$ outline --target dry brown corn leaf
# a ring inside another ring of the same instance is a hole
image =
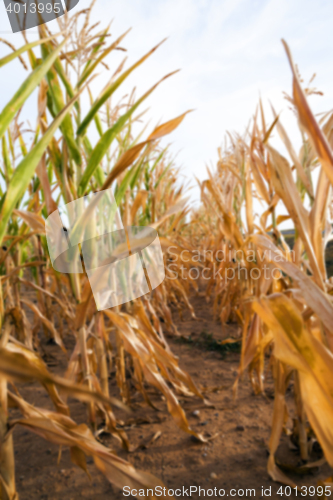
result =
[[[150,474],[136,470],[133,465],[118,457],[110,450],[96,440],[88,427],[84,424],[78,425],[71,419],[62,415],[33,407],[20,398],[22,400],[17,402],[25,416],[25,418],[13,421],[11,424],[12,429],[18,425],[22,426],[42,437],[48,441],[61,446],[68,446],[72,450],[76,450],[71,455],[75,463],[85,469],[85,455],[93,457],[96,466],[106,477],[110,482],[119,488],[126,486],[137,489],[153,489],[157,486],[164,487],[163,483]],[[153,494],[150,498],[154,500],[156,498]],[[76,449],[80,450],[79,455]],[[159,498],[167,498],[163,496]]]
[[[155,128],[148,138],[148,140],[155,140],[163,137],[164,136],[169,134],[175,130],[181,123],[187,114],[193,111],[194,110],[190,110],[175,118]]]
[[[43,362],[36,363],[35,354],[27,349],[21,349],[16,345],[14,348],[11,343],[5,348],[0,349],[0,373],[9,379],[28,380],[37,380],[43,384],[53,384],[63,392],[73,397],[85,402],[89,402],[93,401],[115,406],[128,411],[127,407],[117,399],[112,397],[107,397],[100,393],[89,390],[87,386],[72,383],[68,380],[50,373]]]
[[[326,327],[327,331],[331,333],[328,339],[332,348],[333,346],[333,307],[331,302],[326,295],[314,282],[309,276],[304,273],[301,269],[291,262],[287,260],[283,254],[267,236],[257,234],[251,236],[249,240],[266,252],[265,257],[293,279],[299,287],[303,294],[304,298],[307,303],[316,313]]]
[[[38,234],[45,234],[45,222],[42,216],[39,215],[35,213],[27,211],[15,209],[13,213],[22,219],[26,223],[30,226],[33,231],[38,231]]]
[[[332,377],[333,367],[333,354],[311,334],[305,326],[302,316],[292,300],[281,294],[275,294],[267,298],[263,297],[254,302],[253,307],[274,334],[274,356],[284,363],[295,368],[298,372],[303,403],[306,414],[328,461],[332,467],[333,461],[333,381]]]
[[[64,345],[61,337],[59,333],[50,320],[44,316],[40,310],[37,306],[37,305],[28,300],[24,299],[21,299],[21,303],[22,303],[28,306],[38,317],[53,336],[54,339],[57,344],[62,350],[65,353],[67,353],[66,349]]]
[[[317,152],[320,161],[332,185],[333,183],[333,156],[332,151],[326,137],[319,126],[310,108],[303,90],[300,83],[290,50],[286,42],[283,39],[282,42],[286,51],[293,75],[293,96],[295,105],[296,105],[300,121],[302,125],[305,129]]]
[[[197,438],[199,440],[203,442],[207,441],[203,436],[190,428],[184,411],[173,393],[158,370],[154,358],[153,353],[150,353],[124,318],[110,310],[105,310],[104,312],[116,327],[121,334],[126,351],[139,360],[144,374],[148,383],[149,383],[160,390],[166,399],[169,412],[173,417],[181,429]]]
[[[316,282],[319,287],[323,289],[323,278],[322,271],[319,267],[317,258],[314,251],[310,237],[310,232],[309,215],[304,207],[295,183],[293,179],[289,164],[285,158],[280,153],[270,146],[266,145],[270,155],[271,161],[268,165],[271,165],[272,180],[275,188],[280,197],[283,201],[301,237],[307,253],[313,274]]]

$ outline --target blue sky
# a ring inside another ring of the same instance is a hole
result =
[[[221,146],[226,130],[242,132],[254,112],[260,92],[267,111],[267,119],[271,119],[268,103],[270,99],[277,111],[283,110],[282,121],[296,143],[299,139],[293,114],[288,111],[288,104],[283,98],[282,91],[291,92],[291,72],[280,40],[285,37],[306,83],[313,73],[317,73],[314,85],[325,93],[323,97],[311,96],[310,103],[315,112],[333,109],[333,70],[332,41],[333,2],[325,0],[196,0],[97,0],[93,16],[103,26],[113,18],[111,33],[116,37],[129,28],[133,28],[122,44],[128,49],[128,64],[135,61],[163,38],[168,37],[167,42],[140,68],[132,75],[117,97],[121,98],[125,90],[129,91],[136,85],[138,96],[164,75],[180,67],[181,72],[162,84],[149,100],[149,110],[147,114],[151,129],[157,122],[170,119],[189,109],[197,110],[187,116],[182,125],[166,142],[172,141],[171,150],[179,153],[177,158],[187,178],[193,179],[195,175],[201,179],[205,179],[205,164],[217,161],[217,147]],[[18,63],[13,63],[6,72],[6,79],[1,75],[0,108],[10,98],[25,74]],[[22,42],[21,34],[8,34],[9,26],[6,17],[2,0],[0,0],[0,36],[6,37],[18,47]],[[112,72],[123,55],[118,53],[111,56],[108,62]],[[105,74],[96,85],[102,87],[109,78]],[[89,5],[89,0],[81,0],[77,9]],[[0,54],[6,53],[7,49],[0,45]],[[29,35],[31,40],[35,37],[33,32]]]

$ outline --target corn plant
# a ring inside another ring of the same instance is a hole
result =
[[[327,462],[332,466],[333,458],[332,424],[333,420],[332,377],[333,372],[332,339],[332,279],[326,275],[325,248],[331,234],[331,186],[333,178],[332,134],[333,114],[327,112],[318,123],[311,110],[306,97],[316,90],[308,88],[304,90],[287,44],[283,41],[293,74],[293,94],[287,98],[297,118],[303,143],[298,155],[284,128],[280,117],[273,108],[271,122],[267,122],[261,101],[251,124],[244,136],[229,134],[226,149],[219,149],[219,159],[215,173],[208,171],[208,179],[200,184],[203,204],[193,216],[193,228],[190,235],[203,252],[209,248],[212,252],[205,265],[222,271],[210,279],[206,288],[207,300],[213,300],[216,317],[223,326],[229,321],[238,321],[243,331],[238,341],[242,343],[239,373],[234,388],[236,393],[240,376],[248,369],[255,393],[265,393],[266,356],[270,353],[270,364],[275,382],[275,399],[269,448],[268,472],[273,479],[295,487],[294,483],[276,463],[275,454],[283,431],[291,436],[308,471],[316,465],[311,463],[311,451],[314,441],[318,440]],[[288,411],[285,395],[292,379],[294,390],[296,417],[293,428],[288,428]],[[286,221],[294,226],[294,240],[292,248],[279,226]],[[271,145],[271,138],[277,132],[288,153],[288,159]],[[255,201],[263,207],[260,215],[255,214]],[[288,215],[278,214],[282,203]],[[299,473],[303,469],[281,464]]]
[[[152,405],[145,387],[146,382],[163,394],[170,412],[183,430],[205,442],[204,437],[191,429],[175,392],[203,397],[188,374],[181,369],[164,336],[162,322],[170,333],[177,334],[168,304],[171,300],[180,307],[191,307],[186,286],[179,280],[164,283],[152,294],[111,310],[97,311],[86,274],[61,275],[52,267],[45,238],[45,221],[58,207],[92,192],[113,189],[125,225],[149,225],[159,229],[163,248],[167,248],[174,237],[174,230],[183,224],[188,210],[182,195],[183,188],[176,185],[177,170],[167,148],[161,148],[160,139],[180,125],[187,113],[157,126],[144,140],[145,129],[142,125],[142,105],[169,74],[138,98],[134,92],[124,100],[114,103],[114,94],[126,79],[157,50],[158,45],[127,69],[123,60],[97,97],[93,95],[91,83],[109,55],[116,50],[124,50],[121,44],[126,34],[111,42],[108,27],[91,26],[90,20],[91,8],[59,19],[59,33],[50,33],[46,24],[39,27],[40,40],[29,43],[24,32],[25,44],[0,60],[2,72],[18,57],[28,72],[28,76],[0,114],[1,166],[0,236],[1,250],[0,421],[0,480],[2,500],[17,500],[13,446],[13,430],[20,425],[56,444],[70,447],[72,461],[86,471],[86,455],[92,456],[96,466],[116,486],[150,487],[156,480],[120,459],[96,439],[103,432],[108,432],[129,450],[131,446],[114,413],[115,408],[128,409],[131,405],[128,375],[146,402]],[[35,380],[44,386],[54,405],[54,412],[31,406],[15,391],[10,390],[8,384],[18,380]],[[68,357],[68,367],[62,377],[52,374],[41,358],[38,333],[41,328]],[[35,91],[38,97],[37,121],[34,129],[19,121],[21,109]],[[87,405],[88,417],[86,426],[78,426],[71,418],[67,399],[70,395]],[[110,397],[108,379],[114,364],[120,399]],[[13,421],[8,418],[8,406],[20,409],[23,418]],[[66,351],[66,337],[74,335],[75,346],[71,354]],[[30,301],[27,290],[35,292],[36,300]],[[33,313],[34,325],[28,319],[28,311]],[[116,345],[111,344],[110,334],[115,335]]]

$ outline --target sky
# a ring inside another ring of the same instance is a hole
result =
[[[175,132],[163,142],[171,144],[171,151],[177,155],[177,164],[182,167],[182,174],[195,185],[195,176],[202,180],[206,177],[206,165],[214,165],[217,160],[217,148],[222,145],[226,131],[243,132],[255,110],[260,94],[267,112],[267,122],[272,119],[269,106],[270,100],[281,115],[282,122],[296,144],[301,144],[294,117],[288,109],[288,103],[283,97],[283,91],[291,93],[291,72],[280,38],[287,40],[305,83],[316,73],[315,86],[324,92],[324,96],[312,96],[309,103],[316,113],[333,109],[332,25],[333,15],[333,2],[328,0],[221,0],[97,0],[92,18],[104,26],[113,19],[111,30],[114,39],[131,27],[132,29],[121,45],[127,49],[127,65],[131,64],[164,38],[169,38],[148,61],[132,74],[118,95],[119,98],[135,86],[139,96],[163,76],[177,69],[181,71],[163,83],[148,100],[149,109],[145,118],[150,121],[148,132],[159,122],[166,121],[190,109],[194,109]],[[14,61],[4,74],[0,72],[0,109],[8,101],[24,76],[24,70]],[[6,38],[17,47],[22,44],[22,35],[11,34],[2,0],[0,0],[0,37]],[[102,88],[124,54],[117,51],[108,58],[110,72],[100,77],[96,84]],[[90,0],[81,0],[76,10],[89,5]],[[0,56],[9,50],[0,43]],[[198,199],[198,189],[193,189],[192,200]],[[30,41],[35,38],[34,30],[29,30]],[[29,106],[25,113],[30,117]]]

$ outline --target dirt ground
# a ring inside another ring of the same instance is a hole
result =
[[[158,412],[138,402],[134,418],[142,422],[127,425],[126,431],[132,444],[146,443],[160,430],[162,434],[159,439],[145,449],[129,453],[121,449],[116,441],[107,436],[102,438],[104,443],[117,450],[118,455],[129,461],[137,468],[151,473],[161,478],[167,487],[174,489],[193,486],[209,489],[225,490],[225,496],[236,498],[249,497],[245,489],[255,489],[255,498],[262,498],[262,486],[266,491],[266,497],[271,488],[270,498],[288,498],[287,494],[282,496],[277,494],[280,485],[269,479],[266,469],[273,404],[273,385],[267,365],[268,379],[266,397],[254,395],[247,376],[239,385],[238,400],[233,399],[232,387],[237,371],[240,354],[234,351],[225,352],[218,348],[216,341],[222,338],[237,335],[237,325],[231,325],[223,332],[220,324],[214,321],[212,307],[205,302],[204,293],[191,299],[199,321],[192,320],[188,312],[184,312],[184,320],[180,321],[178,313],[174,312],[175,321],[184,339],[168,338],[172,351],[179,356],[181,367],[189,372],[199,387],[208,389],[206,395],[215,407],[207,408],[198,399],[180,398],[192,427],[209,437],[218,434],[209,444],[201,444],[179,429],[167,412],[165,403],[161,397],[152,391],[150,395],[155,405],[160,408]],[[62,451],[61,464],[57,465],[59,448],[22,429],[16,429],[14,434],[17,482],[20,500],[77,500],[82,498],[92,500],[116,500],[126,498],[121,491],[113,487],[94,466],[92,459],[88,458],[88,465],[92,481],[77,467],[71,463],[68,449]],[[51,409],[52,405],[44,389],[33,383],[18,387],[23,396],[33,404]],[[304,476],[290,475],[300,485],[316,485],[318,481],[333,474],[328,466],[324,465],[316,471]],[[60,373],[64,372],[65,362],[56,346],[44,344],[50,370]],[[280,462],[296,465],[300,463],[299,455],[291,446],[288,438],[284,435],[278,454]],[[86,421],[86,410],[83,404],[75,401],[71,403],[72,416],[78,423]],[[110,378],[111,393],[119,396],[114,378]],[[204,498],[203,494],[193,493],[191,499]],[[319,449],[311,459],[316,460],[321,457]],[[289,498],[296,498],[293,491]],[[238,495],[232,489],[240,490]],[[288,399],[293,400],[290,392]],[[186,494],[180,498],[187,498]]]

